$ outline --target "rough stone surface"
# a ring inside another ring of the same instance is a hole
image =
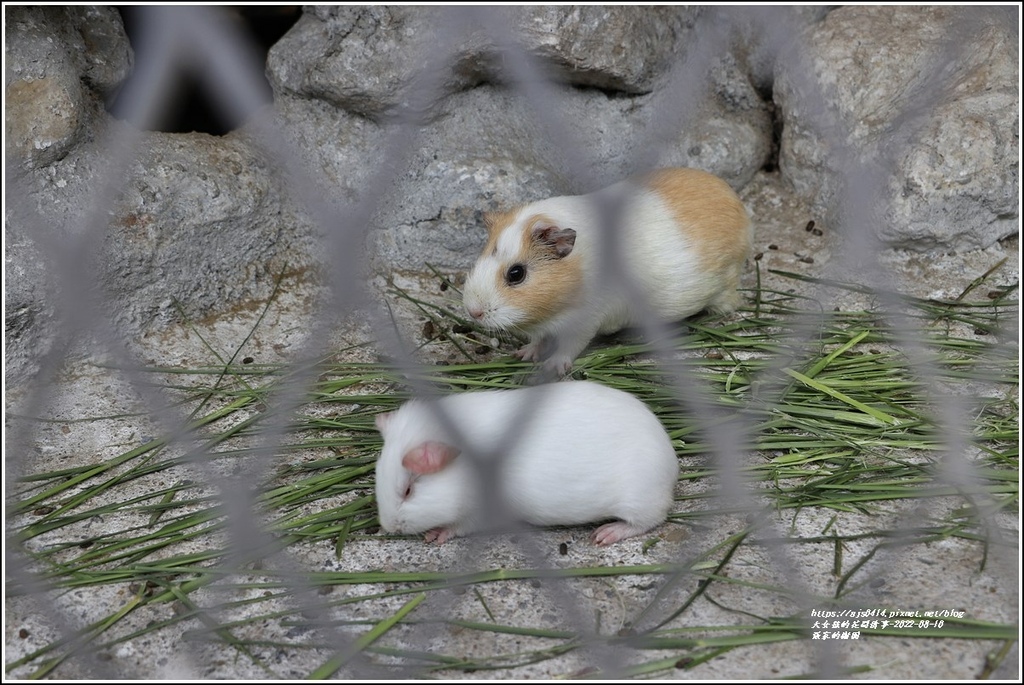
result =
[[[513,23],[517,40],[521,41],[528,51],[554,67],[554,73],[569,83],[628,93],[643,93],[651,91],[657,79],[671,64],[677,44],[699,13],[700,9],[666,6],[644,7],[588,5],[584,6],[541,6],[519,8],[515,13]]]
[[[19,159],[35,166],[45,166],[63,157],[75,143],[81,127],[85,104],[77,82],[58,78],[44,77],[37,79],[18,80],[6,87],[5,114],[6,154],[12,159]]]
[[[776,57],[778,52],[788,40],[779,41],[764,29],[769,25],[782,26],[787,38],[824,19],[826,15],[837,7],[828,5],[805,5],[787,6],[774,5],[770,6],[734,8],[723,10],[737,30],[737,34],[733,49],[745,72],[758,91],[771,92],[774,86]]]
[[[876,173],[889,174],[890,211],[875,232],[889,245],[920,250],[936,248],[961,250],[983,248],[1018,230],[1019,168],[1019,60],[1015,50],[1016,38],[1006,27],[1001,14],[974,8],[932,7],[861,7],[837,8],[805,35],[817,85],[817,94],[806,82],[807,74],[788,72],[796,65],[778,63],[776,91],[785,123],[782,136],[780,166],[800,194],[812,198],[820,209],[834,211],[842,183],[855,164],[875,165]],[[843,153],[855,149],[855,158]]]
[[[286,201],[280,169],[272,171],[252,138],[241,132],[220,138],[202,134],[144,134],[114,207],[99,209],[111,218],[85,245],[81,233],[109,179],[110,140],[134,133],[100,109],[102,91],[113,89],[124,79],[131,54],[117,15],[112,8],[77,7],[65,11],[54,8],[17,8],[7,23],[9,64],[7,136],[8,161],[22,161],[8,181],[12,202],[5,217],[5,267],[8,280],[5,329],[8,335],[5,378],[20,383],[31,377],[38,361],[63,331],[55,331],[53,294],[73,300],[82,280],[62,289],[69,274],[63,264],[95,263],[79,270],[104,294],[111,326],[132,339],[177,320],[225,313],[268,295],[286,263],[294,275],[315,262],[309,226]]]
[[[341,243],[310,229],[307,208],[295,206],[279,161],[255,144],[255,125],[220,138],[199,134],[146,134],[108,221],[96,245],[77,243],[83,215],[107,180],[105,133],[119,130],[98,104],[127,74],[132,54],[111,8],[7,8],[8,159],[16,162],[5,214],[7,434],[29,426],[25,447],[7,454],[7,484],[24,474],[58,470],[80,474],[189,421],[192,405],[177,405],[179,421],[163,427],[152,400],[154,383],[180,387],[182,375],[131,372],[134,363],[187,368],[218,364],[235,353],[254,363],[289,364],[314,349],[346,362],[378,362],[391,327],[426,362],[459,363],[503,357],[513,346],[497,339],[459,351],[431,334],[421,310],[385,290],[395,284],[444,310],[459,311],[458,296],[424,271],[431,262],[457,283],[484,241],[479,212],[560,193],[585,193],[652,164],[691,164],[719,173],[737,188],[755,220],[755,257],[741,285],[792,296],[813,311],[872,309],[871,296],[781,276],[780,272],[830,279],[845,261],[827,198],[840,171],[813,136],[817,113],[792,97],[805,75],[827,86],[812,104],[833,107],[865,150],[905,135],[912,143],[893,171],[896,210],[879,232],[899,245],[944,249],[916,255],[888,249],[865,280],[919,297],[954,299],[990,270],[986,287],[1010,292],[1019,280],[1017,239],[990,242],[993,235],[1016,231],[1017,123],[1014,37],[970,22],[933,113],[899,119],[943,37],[950,8],[735,9],[720,16],[741,45],[701,43],[706,13],[674,8],[519,8],[513,25],[532,55],[559,75],[560,85],[526,93],[509,85],[517,76],[480,30],[438,48],[453,55],[453,71],[425,105],[416,90],[422,43],[443,43],[428,21],[447,9],[314,7],[271,54],[268,67],[277,90],[272,115],[295,145],[313,186],[301,188],[338,212],[326,229],[369,238],[371,260],[329,252]],[[286,643],[318,642],[312,619],[293,621],[293,594],[223,612],[224,602],[278,589],[232,587],[235,580],[267,581],[260,569],[357,572],[622,566],[686,560],[748,524],[741,515],[694,517],[692,494],[720,485],[706,478],[678,485],[683,520],[659,526],[653,548],[639,537],[604,550],[588,544],[582,527],[452,541],[441,547],[375,535],[348,539],[341,557],[334,542],[294,542],[268,566],[226,577],[188,595],[210,618],[233,622],[232,637],[252,644],[253,659],[239,656],[196,617],[159,627],[187,607],[182,602],[147,602],[128,610],[135,590],[113,584],[5,598],[7,666],[79,628],[120,617],[115,628],[93,642],[140,633],[96,654],[87,648],[55,665],[54,678],[303,678],[338,656],[334,649],[291,649]],[[829,530],[865,534],[844,548],[846,570],[859,558],[877,582],[845,589],[867,608],[965,608],[971,618],[1011,625],[1020,612],[1014,547],[955,537],[907,547],[876,548],[879,528],[920,524],[917,501],[876,507],[870,515],[811,507],[769,516],[784,536],[818,538]],[[472,659],[558,647],[523,636],[424,622],[423,616],[628,636],[662,587],[651,577],[621,576],[475,585],[472,593],[436,593],[389,631],[380,645]],[[756,616],[786,616],[798,611],[790,595],[762,589],[803,585],[823,598],[836,594],[838,550],[829,544],[740,547],[727,570],[734,583],[719,583],[679,620],[690,626],[730,625],[738,606]],[[30,545],[58,545],[71,556],[89,540],[152,529],[155,494],[175,482],[192,481],[195,497],[220,497],[204,474],[235,472],[246,487],[268,482],[243,450],[153,473],[140,468],[125,486],[94,494],[98,514],[30,540]],[[974,678],[989,664],[993,641],[872,638],[836,642],[834,664],[889,678]],[[81,257],[100,259],[91,284],[103,290],[129,354],[90,349],[59,359],[55,382],[44,387],[34,375],[37,356],[77,331],[56,327],[52,312],[81,302],[54,262]],[[682,666],[668,675],[722,680],[821,675],[821,642],[792,640],[734,650],[690,667],[669,650],[618,651],[617,664],[663,659]],[[386,294],[393,317],[381,326],[357,316],[319,340],[312,324],[345,312],[315,306],[325,289],[315,278],[290,278],[269,302],[273,277],[285,261],[295,270],[335,271]],[[341,601],[381,591],[379,583],[332,587],[318,596],[356,637],[398,610],[411,594],[349,604]],[[500,679],[592,676],[594,654],[582,648],[557,659],[483,673]],[[243,430],[237,437],[260,449],[263,466],[339,458],[326,445],[282,453]],[[814,25],[803,35],[817,72],[793,73],[784,48],[802,43],[778,21]],[[1019,344],[1014,320],[998,331],[960,331],[976,343]],[[359,492],[343,492],[303,505],[311,517],[352,500]],[[11,535],[48,514],[29,510],[7,520],[11,550],[22,544]],[[220,541],[208,536],[182,540],[179,550],[204,554]],[[385,117],[405,102],[431,109],[431,117]],[[1006,508],[994,520],[1008,532],[1019,528],[1019,514]],[[770,171],[774,138],[782,130],[783,165]],[[1018,679],[1014,652],[993,675]],[[675,607],[693,593],[695,579],[671,591]],[[325,420],[338,420],[338,407],[302,407]],[[539,560],[523,559],[522,542],[537,542]],[[38,663],[9,670],[9,677],[30,678]],[[252,620],[271,606],[289,618]],[[103,510],[115,500],[136,503],[125,512]],[[444,676],[480,679],[481,672],[450,670]],[[168,448],[191,451],[192,432]],[[754,35],[774,44],[742,50]],[[780,554],[799,572],[783,578]],[[336,677],[367,676],[349,664]],[[7,485],[11,500],[32,487]],[[968,234],[943,233],[955,219]],[[949,245],[987,247],[950,254]],[[773,455],[751,454],[751,469]],[[940,518],[963,514],[952,505]]]
[[[294,276],[316,263],[310,223],[296,212],[280,180],[253,142],[242,133],[219,137],[199,133],[181,134],[148,133],[142,139],[107,225],[98,230],[99,243],[80,245],[79,233],[96,192],[105,185],[106,152],[94,143],[82,145],[43,171],[23,176],[19,181],[30,189],[8,216],[7,232],[18,241],[6,251],[9,292],[17,295],[7,306],[9,335],[7,379],[24,381],[47,346],[36,340],[49,328],[54,306],[42,295],[62,285],[67,274],[58,267],[39,268],[34,254],[66,260],[95,260],[84,276],[101,290],[111,325],[131,339],[184,319],[195,320],[215,313],[222,314],[267,297],[285,268]],[[62,297],[78,298],[73,289],[63,291]],[[68,249],[85,249],[82,255],[67,254]]]
[[[655,166],[681,166],[701,168],[720,176],[737,190],[746,186],[769,160],[772,150],[773,124],[769,106],[757,91],[750,77],[731,52],[715,62],[701,105],[687,121],[680,122],[675,134],[661,146],[655,141],[638,136],[631,140],[658,150]],[[663,92],[652,95],[648,107],[658,113],[666,105],[657,98],[671,98],[675,95],[667,88]],[[680,70],[688,69],[688,62],[684,59],[674,67]]]
[[[426,270],[425,263],[447,268],[466,268],[474,262],[486,238],[480,213],[556,195],[590,192],[638,171],[638,152],[657,144],[648,136],[652,109],[661,104],[649,96],[625,99],[611,98],[599,91],[567,90],[558,94],[556,102],[549,102],[549,117],[538,120],[529,101],[503,88],[484,86],[451,96],[431,124],[422,131],[407,170],[390,190],[374,223],[375,248],[372,253],[380,269]],[[693,127],[673,134],[658,150],[659,165],[690,164],[715,171],[739,188],[753,176],[768,152],[767,136],[761,135],[770,125],[763,109],[736,115],[715,104],[698,117]],[[573,173],[573,169],[586,168],[585,178]]]
[[[76,153],[93,135],[103,96],[115,90],[129,74],[133,55],[116,10],[111,7],[45,7],[5,6],[5,183],[10,203],[5,214],[5,380],[24,381],[35,369],[34,362],[50,349],[58,334],[54,329],[54,298],[60,296],[50,255],[33,240],[41,226],[48,227],[57,236],[80,212],[89,195],[84,187],[94,181],[93,164]]]
[[[99,97],[117,87],[127,75],[132,63],[132,53],[114,8],[17,6],[5,10],[5,164],[13,162],[39,168],[60,159],[87,134],[85,124],[100,101]]]
[[[84,82],[97,92],[106,95],[114,91],[126,80],[133,66],[133,52],[127,37],[119,14],[115,7],[82,5],[64,8],[68,19],[66,26],[72,29],[68,34],[66,45],[77,63],[78,69]]]
[[[723,63],[708,90],[711,103],[692,118],[692,126],[681,128],[677,122],[662,144],[651,138],[652,111],[672,106],[671,100],[657,94],[621,98],[596,89],[565,89],[554,92],[545,112],[538,113],[535,102],[517,91],[487,84],[447,96],[427,124],[416,130],[395,181],[387,188],[372,222],[371,257],[375,270],[385,272],[394,269],[425,271],[427,263],[444,268],[467,268],[476,257],[484,239],[480,213],[558,194],[588,192],[640,170],[638,151],[658,149],[657,165],[685,164],[710,169],[740,189],[762,165],[770,147],[770,120],[764,104],[732,63]],[[320,177],[342,202],[381,195],[382,189],[371,186],[391,137],[401,134],[398,126],[378,123],[317,101],[285,95],[277,100],[277,118]],[[573,173],[572,168],[586,168],[586,178]]]
[[[5,338],[5,357],[4,372],[7,382],[25,381],[35,370],[34,361],[49,352],[56,334],[53,323],[53,302],[61,293],[50,287],[52,280],[47,264],[46,255],[19,231],[5,230],[4,250],[5,262],[4,334]]]
[[[425,273],[427,263],[453,271],[469,268],[484,240],[481,212],[556,194],[588,192],[651,166],[688,165],[718,173],[740,191],[771,166],[781,141],[781,174],[823,225],[838,223],[836,195],[843,169],[820,134],[819,105],[839,112],[853,149],[889,151],[909,142],[890,179],[889,215],[876,233],[892,245],[922,250],[973,250],[1017,231],[1017,77],[1012,39],[991,21],[1004,15],[948,8],[734,9],[713,12],[672,8],[516,7],[508,24],[536,61],[560,72],[563,86],[540,90],[509,87],[518,74],[494,47],[496,38],[474,23],[490,16],[440,8],[311,6],[267,58],[276,93],[273,115],[306,164],[319,195],[351,224],[338,229],[367,235],[370,252],[358,266],[362,276]],[[104,239],[103,282],[117,321],[134,335],[175,321],[179,304],[189,318],[224,312],[269,292],[277,265],[336,268],[302,206],[293,207],[278,168],[241,132],[221,139],[202,135],[148,134]],[[113,124],[98,105],[128,74],[133,55],[113,9],[16,7],[7,12],[7,147],[9,160],[21,161],[28,208],[8,213],[8,273],[17,274],[9,316],[8,370],[32,367],[12,360],[45,348],[43,327],[53,307],[45,301],[47,271],[28,264],[35,221],[52,227],[55,236],[75,229],[103,179],[104,134]],[[414,93],[425,42],[450,51],[450,69],[430,98],[431,117],[385,118]],[[792,73],[801,63],[784,58],[793,27],[805,26],[813,73]],[[939,96],[930,95],[927,67],[935,54],[949,56],[949,70],[938,74]],[[967,48],[941,53],[953,17]],[[922,92],[937,104],[912,116],[900,115]],[[807,100],[806,78],[820,84]],[[372,212],[351,211],[363,202]]]
[[[267,70],[276,91],[323,99],[349,111],[378,119],[409,104],[410,93],[433,57],[446,56],[451,69],[442,76],[429,104],[420,105],[430,111],[444,96],[486,81],[516,79],[516,75],[503,73],[501,51],[495,48],[494,34],[471,21],[476,16],[498,33],[509,23],[517,40],[554,78],[567,83],[632,94],[651,92],[658,77],[669,67],[677,45],[696,13],[691,9],[587,6],[525,7],[510,9],[507,19],[502,10],[468,15],[465,8],[371,7],[311,7],[293,29],[270,51]]]
[[[426,272],[426,262],[445,268],[467,268],[477,256],[485,238],[481,212],[567,192],[572,185],[555,157],[543,155],[544,130],[526,114],[527,105],[513,93],[491,87],[482,87],[450,97],[441,115],[422,133],[406,170],[388,191],[373,222],[373,258],[383,273],[393,268]],[[602,119],[598,113],[590,122]],[[581,97],[602,98],[599,94]]]
[[[131,303],[132,330],[142,330],[177,318],[175,300],[190,317],[201,316],[251,297],[267,297],[280,248],[278,241],[285,232],[280,197],[266,164],[250,145],[236,135],[219,138],[200,133],[148,135],[131,170],[106,236],[103,280],[112,299]]]
[[[5,57],[5,126],[8,162],[16,160],[37,167],[45,166],[64,156],[80,139],[91,112],[103,96],[117,88],[128,75],[132,64],[132,53],[116,10],[111,7],[40,7],[18,6],[6,10]]]

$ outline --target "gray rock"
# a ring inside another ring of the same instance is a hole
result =
[[[65,156],[79,141],[87,106],[86,99],[77,80],[62,73],[37,78],[16,80],[5,87],[5,162],[16,162],[35,167],[43,167]]]
[[[106,152],[98,142],[78,147],[60,161],[19,179],[30,192],[20,192],[8,214],[8,234],[17,236],[6,251],[8,284],[7,329],[14,344],[8,346],[8,370],[22,378],[32,373],[41,353],[51,344],[54,292],[72,307],[86,304],[78,288],[98,288],[107,325],[129,340],[183,319],[197,320],[267,299],[286,263],[291,273],[301,272],[315,263],[310,226],[296,213],[262,153],[242,131],[222,138],[201,134],[145,134],[116,204],[108,212],[110,219],[93,240],[80,233],[82,219],[93,211],[93,198],[106,181]]]
[[[414,153],[380,203],[372,225],[371,256],[375,270],[387,272],[393,269],[425,272],[428,264],[447,269],[464,269],[472,264],[486,239],[481,212],[502,208],[567,191],[571,183],[559,174],[557,156],[545,157],[537,143],[543,136],[534,119],[526,115],[527,105],[511,92],[485,86],[455,95],[444,103],[442,114],[420,134]]]
[[[295,26],[270,49],[267,62],[267,73],[276,95],[289,94],[324,100],[344,109],[367,116],[380,115],[397,105],[416,70],[416,66],[402,63],[408,52],[405,46],[433,33],[433,27],[426,23],[426,17],[412,8],[338,6],[317,11],[306,11]]]
[[[672,132],[668,141],[653,140],[648,136],[655,96],[616,99],[596,90],[560,90],[545,117],[538,117],[530,101],[502,88],[483,86],[449,97],[435,120],[423,130],[414,155],[384,199],[373,223],[372,257],[376,271],[401,270],[426,271],[426,263],[448,269],[467,269],[475,261],[486,238],[481,213],[557,195],[589,192],[646,169],[638,152],[654,148],[660,164],[686,163],[716,172],[740,187],[760,168],[769,146],[763,130],[770,125],[763,109],[745,117],[718,109],[689,130]]]
[[[492,36],[511,24],[515,38],[556,79],[577,85],[633,94],[651,92],[658,77],[669,67],[680,39],[696,14],[695,10],[666,7],[524,7],[505,10],[469,11],[465,8],[451,8],[334,6],[309,8],[293,29],[273,47],[268,58],[268,75],[276,92],[323,99],[351,112],[380,119],[418,101],[421,95],[413,92],[420,77],[438,79],[427,101],[415,106],[431,112],[443,97],[487,81],[514,80],[517,75],[504,73],[503,58]],[[429,73],[425,65],[450,65],[441,76]],[[485,29],[471,22],[475,18],[487,23]]]
[[[7,93],[8,210],[5,216],[6,330],[8,334],[6,377],[20,382],[34,374],[41,357],[59,336],[76,336],[83,323],[65,318],[87,308],[86,292],[100,293],[99,310],[87,310],[106,319],[98,324],[129,340],[185,317],[194,319],[248,305],[268,296],[285,262],[295,274],[314,263],[311,230],[285,198],[281,179],[245,131],[218,138],[202,134],[144,134],[114,206],[94,206],[111,182],[111,142],[136,133],[102,111],[102,97],[116,90],[129,72],[133,58],[115,9],[71,7],[12,7],[6,24],[8,76]],[[97,211],[104,217],[99,227],[87,224]]]
[[[5,105],[6,161],[39,168],[60,159],[81,140],[88,120],[96,114],[102,103],[102,96],[116,89],[126,77],[131,67],[132,53],[118,13],[113,7],[41,7],[15,6],[6,11],[5,42]]]
[[[983,248],[1018,230],[1019,80],[1014,38],[996,13],[981,8],[857,6],[834,10],[805,36],[818,87],[808,87],[793,70],[797,64],[780,65],[776,92],[785,120],[779,166],[800,193],[813,198],[821,211],[835,212],[841,185],[852,164],[877,165],[878,173],[889,174],[889,210],[876,233],[892,246],[924,250],[936,247],[959,250]]]
[[[671,138],[658,147],[657,166],[697,167],[714,173],[728,182],[737,190],[747,185],[768,160],[772,151],[773,122],[767,104],[761,99],[747,73],[743,71],[731,53],[715,61],[707,87],[699,93],[701,105],[688,122],[679,122]],[[675,93],[668,88],[652,96],[651,109],[671,106]],[[684,61],[676,68],[687,69],[689,65]]]
[[[5,254],[5,355],[4,372],[6,384],[13,386],[34,374],[38,367],[38,362],[51,348],[55,338],[53,301],[58,294],[52,286],[54,279],[43,253],[28,237],[23,227],[16,225],[9,219],[5,228],[4,250]]]
[[[387,127],[364,117],[346,112],[315,98],[301,98],[289,95],[281,95],[275,99],[273,110],[276,124],[285,134],[322,184],[324,196],[330,201],[349,203],[359,200],[382,161],[382,155],[387,146],[390,131]]]
[[[326,186],[326,193],[347,204],[369,198],[379,206],[370,223],[370,260],[373,271],[385,273],[395,270],[425,272],[427,263],[444,269],[466,269],[473,264],[485,239],[481,213],[558,194],[589,192],[652,166],[677,164],[697,166],[719,174],[740,189],[763,164],[770,150],[771,121],[765,105],[735,61],[726,55],[715,62],[711,80],[698,86],[710,103],[687,123],[675,116],[679,92],[620,97],[595,89],[558,89],[536,93],[484,85],[435,99],[433,116],[407,144],[413,152],[386,152],[393,138],[401,135],[402,125],[376,121],[328,106],[323,99],[280,93],[275,104],[278,117]],[[339,18],[368,17],[354,8],[334,7],[309,10],[324,27]],[[384,164],[399,165],[382,176],[396,179],[388,189],[378,188],[378,172]],[[652,131],[652,118],[668,116],[668,129]],[[394,15],[377,7],[379,21],[394,21]],[[694,69],[683,60],[676,60],[675,69]],[[388,35],[402,35],[395,25]]]
[[[67,26],[74,28],[68,32],[66,45],[78,64],[78,70],[84,80],[91,88],[104,95],[115,92],[127,78],[133,68],[133,54],[120,15],[114,7],[81,5],[64,8],[68,18]]]
[[[272,113],[310,172],[298,190],[325,202],[339,220],[314,231],[305,198],[290,199],[289,173],[255,142],[253,126],[227,136],[147,134],[100,241],[90,246],[112,322],[129,337],[179,320],[179,305],[189,319],[224,313],[266,297],[281,266],[341,273],[405,271],[423,273],[428,263],[449,271],[471,267],[485,238],[481,213],[558,194],[587,193],[652,166],[685,165],[708,169],[742,189],[771,156],[774,119],[764,99],[775,91],[783,126],[781,172],[801,194],[834,208],[849,159],[891,169],[889,220],[879,235],[897,246],[980,247],[1017,229],[1016,43],[985,12],[950,8],[845,8],[751,14],[657,7],[521,7],[507,24],[534,59],[556,73],[561,85],[521,84],[515,53],[498,50],[504,24],[480,26],[497,15],[460,9],[332,6],[308,8],[299,24],[273,50],[267,65],[277,93]],[[115,11],[109,9],[17,7],[7,14],[8,155],[22,187],[7,213],[8,367],[22,374],[54,335],[50,321],[62,271],[50,265],[65,235],[73,238],[106,176],[104,134],[121,126],[101,110],[101,98],[117,89],[133,60]],[[813,69],[796,71],[784,23],[802,26]],[[752,51],[742,44],[761,18],[767,38]],[[433,58],[446,56],[445,71],[423,69]],[[365,238],[369,256],[348,247]],[[774,65],[779,82],[766,78],[766,65]],[[843,126],[828,129],[832,109]],[[946,56],[949,70],[930,70]],[[865,155],[844,159],[835,149]]]
[[[54,301],[59,295],[60,270],[49,250],[81,214],[95,177],[92,164],[79,153],[94,132],[94,123],[102,117],[102,97],[118,88],[130,70],[133,56],[118,13],[112,7],[13,6],[5,9],[5,155],[7,190],[5,220],[5,380],[18,383],[36,372],[38,362],[56,340]]]
[[[178,305],[190,319],[199,317],[268,296],[287,245],[286,228],[292,225],[282,209],[281,191],[271,177],[266,160],[239,134],[220,138],[204,134],[151,134],[146,135],[105,236],[102,280],[110,298],[119,304],[119,318],[131,331],[160,326],[179,319]]]
[[[776,55],[784,42],[792,41],[792,37],[811,25],[824,19],[836,6],[824,5],[803,5],[787,6],[773,5],[759,7],[719,8],[737,30],[738,35],[733,48],[742,69],[759,92],[769,93],[774,86]],[[782,30],[775,34],[776,29]]]
[[[663,6],[606,6],[602,5],[560,6],[541,5],[519,8],[513,20],[517,39],[534,55],[553,67],[558,78],[574,85],[591,86],[610,91],[638,94],[650,92],[658,78],[668,69],[677,51],[677,46],[700,12],[699,8]]]

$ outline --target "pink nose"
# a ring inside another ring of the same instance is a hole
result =
[[[477,320],[481,319],[483,317],[484,313],[482,309],[475,308],[471,308],[467,310],[471,317]]]

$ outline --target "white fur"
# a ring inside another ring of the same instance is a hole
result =
[[[678,461],[665,430],[649,409],[632,395],[594,383],[575,381],[511,390],[464,393],[437,399],[437,405],[454,423],[463,440],[447,432],[425,401],[411,400],[381,423],[385,444],[375,470],[380,523],[385,530],[403,533],[429,532],[427,538],[440,540],[480,530],[487,525],[487,506],[493,509],[500,496],[512,519],[538,525],[572,525],[613,518],[622,520],[602,527],[594,536],[599,545],[642,533],[663,521],[670,507],[678,474]],[[404,454],[430,440],[455,445],[462,453],[439,472],[415,476],[401,465]],[[487,476],[498,489],[483,496]],[[403,496],[410,481],[413,488],[408,498]]]
[[[733,286],[743,266],[742,261],[718,272],[701,269],[698,249],[673,217],[668,206],[657,192],[627,180],[591,195],[555,197],[524,206],[498,237],[496,254],[481,254],[464,286],[464,306],[487,328],[500,329],[523,328],[532,341],[518,353],[525,359],[539,359],[541,339],[555,336],[558,346],[546,364],[566,374],[575,358],[596,334],[613,332],[628,326],[641,324],[644,309],[631,302],[622,286],[601,269],[602,226],[593,202],[599,193],[626,201],[620,225],[613,227],[627,272],[646,300],[646,308],[663,321],[676,321],[708,308],[731,309],[727,304],[735,296]],[[498,275],[521,258],[524,223],[537,214],[547,215],[561,228],[572,228],[578,233],[572,252],[558,268],[571,268],[568,259],[579,259],[584,283],[575,304],[544,320],[527,325],[534,316],[516,289],[500,285]]]

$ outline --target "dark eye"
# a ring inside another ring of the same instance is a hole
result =
[[[508,269],[505,279],[508,285],[515,285],[520,283],[525,279],[526,273],[526,269],[525,265],[519,264],[515,264]]]

